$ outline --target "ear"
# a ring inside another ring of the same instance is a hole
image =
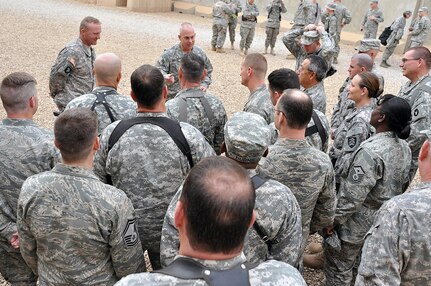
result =
[[[251,77],[254,73],[253,69],[250,67],[247,68],[247,73],[248,77]]]
[[[181,36],[179,35],[178,34],[178,39],[181,40]]]
[[[100,147],[100,139],[97,135],[93,144],[93,151],[97,151]]]
[[[182,202],[180,201],[178,201],[176,205],[174,216],[174,223],[177,228],[179,228],[183,226],[184,224],[184,219],[185,215],[184,210],[184,206]]]
[[[167,101],[168,89],[166,84],[165,83],[163,90],[163,98],[165,102]]]
[[[430,147],[430,142],[427,138],[421,148],[419,155],[419,159],[420,161],[424,161],[428,156]]]
[[[54,146],[59,150],[60,150],[58,141],[56,140],[58,139],[54,139]]]
[[[203,81],[207,75],[207,69],[204,69],[201,79],[201,81]]]
[[[274,98],[277,103],[279,99],[281,97],[282,93],[277,92],[279,91],[274,91]]]
[[[253,210],[251,219],[249,224],[249,228],[251,228],[253,225],[256,219],[256,212],[257,211]]]
[[[181,67],[180,67],[178,71],[178,79],[181,80],[182,80],[183,76],[183,71]]]
[[[385,114],[381,114],[379,120],[378,118],[378,122],[383,122],[385,119]]]
[[[29,98],[29,105],[31,108],[35,108],[37,104],[36,96],[33,96]]]
[[[120,71],[119,74],[118,74],[116,79],[117,83],[119,83],[122,77],[122,73]]]
[[[137,102],[137,99],[133,91],[131,91],[130,94],[131,97],[134,102]]]

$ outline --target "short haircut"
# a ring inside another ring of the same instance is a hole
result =
[[[262,54],[258,53],[251,53],[246,56],[243,63],[244,66],[249,67],[253,69],[257,77],[261,78],[265,78],[267,71],[267,61],[265,57]]]
[[[192,248],[209,252],[218,252],[229,253],[243,246],[243,242],[251,221],[255,199],[255,192],[249,176],[246,170],[233,160],[225,157],[207,157],[192,168],[184,182],[182,193],[180,200],[183,204],[184,208],[185,216],[187,220],[186,232]]]
[[[181,23],[179,31],[179,34],[180,36],[184,28],[188,27],[191,28],[189,27],[193,28],[193,25],[189,22],[185,22]]]
[[[313,108],[313,104],[311,99],[308,95],[301,91],[297,89],[286,89],[283,93],[278,102],[277,107],[280,111],[282,111],[284,116],[286,116],[287,122],[289,127],[295,129],[305,129],[310,121],[312,116]]]
[[[368,72],[363,72],[356,75],[360,78],[360,80],[359,84],[360,88],[367,88],[368,92],[368,97],[371,98],[377,98],[382,94],[383,90],[380,89],[380,84],[378,78],[374,73],[370,72],[366,71]]]
[[[378,102],[378,106],[380,106],[380,111],[384,114],[390,131],[395,132],[399,138],[403,139],[407,139],[409,137],[411,129],[410,125],[412,117],[411,112],[411,108],[408,102],[404,99],[400,97],[395,96],[391,94],[385,94]]]
[[[77,107],[79,108],[75,108],[66,110],[58,116],[54,124],[54,130],[55,140],[63,159],[67,162],[75,162],[86,158],[91,152],[94,141],[98,134],[98,119],[96,114],[88,108]]]
[[[96,18],[91,16],[88,16],[86,17],[81,21],[80,26],[80,30],[88,28],[88,24],[92,23],[97,24],[101,25],[100,24],[102,23]]]
[[[414,57],[416,58],[420,58],[424,60],[427,68],[430,69],[431,65],[431,54],[428,48],[424,47],[414,47],[407,50],[408,51],[413,51]]]
[[[135,96],[138,103],[139,104],[145,107],[153,107],[162,97],[163,90],[165,83],[163,75],[158,68],[147,64],[141,66],[134,71],[131,76],[131,88]]]
[[[23,72],[16,72],[10,74],[3,79],[1,83],[0,90],[0,96],[4,107],[7,112],[18,112],[26,110],[28,106],[28,100],[37,93],[36,88],[37,81],[33,76],[27,73]]]
[[[370,55],[369,55],[365,53],[359,53],[354,55],[353,54],[352,59],[357,59],[357,64],[360,68],[364,68],[367,71],[371,71],[373,67],[374,63],[373,60]]]
[[[299,89],[300,87],[299,79],[297,74],[293,70],[285,68],[281,68],[271,72],[268,77],[269,87],[272,91],[275,91],[281,93],[285,90],[288,89]]]
[[[321,57],[317,55],[309,55],[304,59],[308,59],[310,63],[309,62],[308,69],[309,71],[315,73],[317,82],[321,82],[326,76],[326,71],[327,73],[328,66],[325,60]]]
[[[412,13],[410,10],[405,10],[407,11],[403,12],[403,17],[407,17],[407,15],[410,15],[411,17]]]
[[[183,72],[184,77],[187,82],[197,83],[201,82],[201,79],[204,72],[205,67],[204,60],[200,56],[193,53],[185,53],[181,60],[181,68]]]

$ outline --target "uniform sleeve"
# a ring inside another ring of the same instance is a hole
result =
[[[376,16],[375,22],[380,23],[384,21],[383,13],[380,11],[379,11]]]
[[[343,13],[343,18],[344,22],[341,22],[345,25],[350,23],[352,19],[352,15],[350,11],[346,8],[344,8]]]
[[[325,30],[320,37],[321,44],[321,48],[322,50],[320,56],[324,58],[325,58],[329,57],[327,56],[334,53],[335,49],[333,40],[332,40],[329,35]]]
[[[357,280],[355,285],[401,285],[401,278],[400,274],[410,258],[411,247],[410,240],[411,242],[408,219],[405,214],[399,210],[393,211],[389,211],[385,208],[380,210],[379,214],[374,225],[367,234],[362,252],[361,263],[358,272]]]
[[[281,13],[286,13],[287,11],[287,10],[283,1],[280,1],[281,9]]]
[[[335,215],[335,223],[341,225],[345,223],[350,218],[353,213],[357,212],[360,207],[364,202],[369,193],[373,188],[378,180],[382,177],[384,166],[382,161],[366,149],[361,148],[356,153],[350,165],[347,177],[342,177],[338,198],[337,207]]]
[[[161,236],[160,251],[160,257],[161,265],[164,267],[171,263],[175,257],[178,253],[179,247],[179,234],[174,222],[174,216],[176,205],[181,195],[181,189],[179,189],[172,199],[165,215],[162,230]]]
[[[142,248],[138,233],[138,227],[133,207],[131,201],[124,195],[117,206],[117,217],[112,222],[113,227],[109,242],[112,262],[113,264],[114,270],[118,278],[124,277],[131,274],[145,271],[145,262]]]
[[[215,128],[215,133],[213,145],[216,153],[218,155],[222,154],[221,153],[221,147],[224,141],[224,127],[227,120],[227,117],[226,112],[223,105],[220,102],[218,109],[219,116],[217,117],[220,117]]]
[[[282,40],[287,49],[296,57],[298,57],[301,47],[300,43],[296,41],[296,38],[302,35],[303,31],[303,29],[296,29],[288,32],[283,36]]]
[[[3,213],[3,208],[6,206],[1,206],[0,215],[0,238],[5,241],[10,242],[11,239],[13,234],[17,232],[16,224],[12,221],[11,222],[10,218]]]
[[[156,63],[155,66],[160,70],[163,75],[164,76],[165,76],[170,73],[170,54],[169,56],[168,51],[165,50],[160,57]]]
[[[334,17],[332,17],[329,25],[329,34],[333,37],[335,38],[337,31],[337,19]]]
[[[361,25],[364,26],[366,24],[368,17],[368,12],[367,12],[364,17],[364,20],[363,20]]]
[[[420,131],[428,129],[431,124],[431,95],[425,92],[421,92],[423,93],[419,96],[418,96],[412,107],[412,113],[411,132],[408,141],[410,147],[413,153],[418,151],[421,147],[426,138],[424,134],[420,133]]]
[[[327,11],[324,11],[321,15],[321,22],[324,24],[326,24],[328,15],[329,15]]]
[[[107,183],[108,174],[106,170],[107,159],[108,153],[108,142],[114,128],[113,126],[109,126],[104,129],[104,130],[101,135],[100,140],[100,146],[95,155],[94,159],[94,163],[93,170],[95,174],[102,182]]]
[[[212,77],[213,67],[208,57],[204,54],[204,58],[205,68],[207,72],[207,74],[201,83],[201,86],[208,88],[212,82]]]
[[[59,93],[62,92],[66,84],[66,82],[76,67],[72,64],[71,59],[74,58],[74,53],[73,49],[65,48],[61,50],[54,64],[51,69],[49,81],[50,96],[53,98]]]
[[[194,127],[186,123],[182,122],[180,124],[185,137],[190,147],[193,161],[194,164],[197,164],[201,160],[206,157],[217,155],[216,154],[213,148],[209,144],[204,137],[201,132]]]

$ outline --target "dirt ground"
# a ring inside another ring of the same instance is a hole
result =
[[[70,0],[0,0],[0,17],[2,21],[0,28],[0,79],[15,71],[25,71],[35,76],[38,82],[38,90],[40,106],[34,120],[44,127],[52,128],[54,120],[52,111],[56,110],[55,105],[49,96],[48,83],[50,68],[59,52],[65,44],[77,37],[79,23],[82,18],[89,15],[99,18],[102,23],[102,35],[96,47],[96,53],[113,52],[122,57],[123,67],[123,78],[118,91],[127,96],[130,92],[129,78],[134,69],[143,64],[154,64],[164,49],[176,43],[180,23],[187,21],[194,24],[197,33],[196,44],[205,50],[214,67],[213,82],[208,91],[219,96],[222,100],[229,116],[234,112],[241,110],[249,93],[245,87],[241,86],[239,74],[242,60],[238,50],[239,36],[239,27],[237,27],[237,38],[235,50],[226,49],[226,54],[218,54],[210,50],[211,28],[211,20],[196,16],[174,13],[163,13],[147,14],[131,12],[124,8],[108,8],[85,4]],[[335,75],[325,80],[325,87],[327,95],[327,117],[331,115],[333,106],[336,102],[339,88],[347,76],[347,70],[350,58],[355,53],[354,46],[342,45],[337,67],[338,71]],[[401,84],[405,81],[398,66],[400,55],[394,55],[390,61],[392,68],[380,69],[385,78],[385,93],[397,94]],[[269,72],[280,67],[295,68],[295,59],[286,59],[287,51],[282,43],[280,35],[275,49],[277,56],[267,55]],[[265,34],[263,29],[257,28],[254,42],[249,52],[263,52]],[[305,277],[309,285],[321,285],[322,273],[318,271],[305,271]],[[4,119],[5,113],[1,108],[0,117]],[[377,64],[381,63],[379,54]]]

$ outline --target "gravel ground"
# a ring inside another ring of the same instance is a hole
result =
[[[237,30],[236,50],[226,50],[227,54],[220,54],[210,51],[211,27],[211,20],[195,16],[175,13],[161,13],[147,14],[131,12],[124,8],[107,8],[66,0],[0,0],[0,17],[2,21],[0,28],[0,79],[14,71],[26,71],[35,76],[38,82],[38,89],[40,108],[34,119],[42,126],[52,129],[54,118],[52,114],[56,107],[49,95],[48,82],[50,68],[58,53],[67,42],[77,37],[79,21],[88,14],[99,18],[102,23],[102,35],[96,48],[96,53],[114,52],[123,59],[123,80],[120,84],[119,91],[127,96],[130,92],[129,78],[134,69],[145,63],[154,64],[163,50],[177,42],[178,29],[181,22],[188,21],[194,23],[197,34],[196,43],[206,51],[214,66],[213,83],[208,90],[221,98],[229,115],[242,109],[249,91],[240,84],[239,72],[242,59],[238,52],[239,34],[239,26]],[[328,100],[327,116],[329,117],[336,102],[339,89],[347,75],[347,70],[350,58],[355,52],[352,46],[342,45],[337,74],[324,81]],[[386,93],[397,93],[401,84],[406,81],[397,65],[401,56],[394,56],[391,60],[393,67],[380,70],[385,78]],[[286,59],[287,51],[279,39],[276,48],[276,56],[268,55],[268,71],[283,67],[294,68],[295,59]],[[249,52],[263,52],[265,34],[263,29],[258,28],[252,47]],[[322,280],[322,272],[306,270],[305,277],[309,285],[320,285]],[[5,118],[5,112],[0,109],[0,117]],[[380,63],[380,55],[376,62]],[[4,285],[0,280],[0,285]]]

